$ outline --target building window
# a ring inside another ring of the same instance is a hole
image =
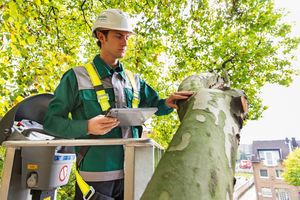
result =
[[[283,171],[284,170],[276,169],[276,178],[281,179],[283,179],[282,175]]]
[[[272,197],[272,190],[269,188],[261,188],[261,192],[263,197]]]
[[[268,178],[268,171],[265,169],[260,169],[260,177],[263,178]]]
[[[265,165],[268,166],[276,166],[278,162],[278,161],[280,158],[280,154],[278,150],[258,150],[260,159],[263,160]]]
[[[275,189],[276,196],[276,200],[291,200],[291,198],[288,190],[286,189]]]

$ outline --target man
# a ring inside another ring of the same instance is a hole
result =
[[[176,107],[175,100],[184,100],[191,96],[192,92],[179,92],[172,94],[168,99],[160,99],[156,92],[138,76],[124,71],[124,67],[119,61],[125,54],[129,37],[133,34],[133,30],[130,24],[129,19],[127,14],[117,9],[109,9],[102,12],[95,22],[92,29],[92,36],[98,40],[98,44],[100,48],[100,54],[95,56],[93,62],[85,67],[76,67],[71,69],[64,74],[59,85],[55,91],[53,100],[49,104],[48,112],[46,114],[44,125],[45,130],[59,137],[72,138],[90,138],[92,134],[94,138],[139,138],[138,127],[117,127],[119,123],[117,119],[108,117],[104,115],[108,108],[113,107],[119,108],[126,107],[130,108],[135,107],[158,107],[157,115],[165,115],[170,113]],[[80,164],[80,174],[86,182],[96,190],[100,194],[102,199],[123,199],[123,180],[124,174],[123,170],[124,154],[123,148],[120,144],[113,146],[93,146],[89,148]],[[75,199],[82,199],[82,194],[77,185]],[[68,118],[71,112],[72,119]],[[76,148],[77,153],[78,152],[80,148]]]

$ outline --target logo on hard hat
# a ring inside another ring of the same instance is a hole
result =
[[[105,15],[102,15],[98,16],[97,20],[102,21],[106,21],[107,20],[107,16]]]

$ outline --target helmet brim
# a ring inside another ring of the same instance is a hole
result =
[[[131,30],[127,29],[118,28],[106,27],[100,27],[102,28],[98,28],[96,29],[102,31],[103,30],[104,31],[105,30],[109,30],[122,31],[127,32],[131,34],[136,35],[136,33]],[[97,38],[95,34],[95,32],[96,30],[94,32],[93,30],[92,37]]]

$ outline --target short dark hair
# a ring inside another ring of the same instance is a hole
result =
[[[97,38],[97,32],[101,32],[105,37],[106,38],[108,34],[109,30],[106,30],[96,29],[94,32]],[[97,43],[97,44],[101,49],[101,43],[98,38]]]

